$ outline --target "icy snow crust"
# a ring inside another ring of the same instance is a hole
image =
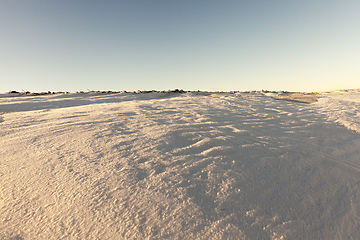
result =
[[[79,94],[19,97],[8,97],[5,93],[0,99],[0,142],[0,239],[272,239],[358,239],[360,235],[360,159],[359,110],[360,92],[326,94],[316,103],[309,104],[277,100],[259,93],[235,94],[215,98],[193,93],[179,94],[152,93],[146,94]]]

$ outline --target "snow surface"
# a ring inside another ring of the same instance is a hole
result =
[[[309,104],[274,99],[261,93],[243,93],[212,97],[199,93],[174,94],[168,93],[126,94],[75,94],[32,96],[18,96],[0,95],[0,150],[0,239],[272,239],[360,239],[360,123],[359,119],[360,91],[325,93],[318,102]]]

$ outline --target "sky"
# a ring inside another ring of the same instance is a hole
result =
[[[327,91],[339,89],[360,88],[360,0],[305,0],[301,1],[267,0],[242,1],[184,0],[180,1],[166,0],[97,1],[93,0],[0,0],[0,92],[27,90],[33,92],[49,91],[126,90],[161,90],[174,89],[216,91],[248,90]]]

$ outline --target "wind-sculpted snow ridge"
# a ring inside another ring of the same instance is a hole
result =
[[[325,97],[317,104],[319,107],[321,112],[325,113],[329,119],[329,120],[337,122],[345,126],[349,129],[353,130],[360,133],[360,91],[358,90],[356,91],[348,91],[350,92],[344,91],[334,92],[330,93]]]
[[[37,96],[19,99],[2,99],[0,112],[4,112],[0,130],[0,239],[225,239],[358,239],[360,234],[360,135],[335,122],[327,121],[327,110],[322,101],[333,101],[326,98],[315,104],[309,104],[276,100],[259,93],[215,98],[189,93],[167,96],[156,93],[148,95],[128,95],[119,93],[110,95],[85,95]],[[342,100],[331,109],[341,109]],[[343,109],[353,109],[351,103]]]

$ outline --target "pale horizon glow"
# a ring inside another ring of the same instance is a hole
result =
[[[360,25],[360,2],[347,0],[343,1],[312,1],[308,0],[299,2],[275,1],[221,1],[109,1],[105,2],[89,1],[49,1],[1,1],[0,6],[0,29],[2,33],[0,40],[0,92],[28,90],[34,92],[48,91],[125,90],[159,90],[174,89],[214,91],[250,90],[327,91],[342,89],[360,88],[360,34],[358,30]]]

